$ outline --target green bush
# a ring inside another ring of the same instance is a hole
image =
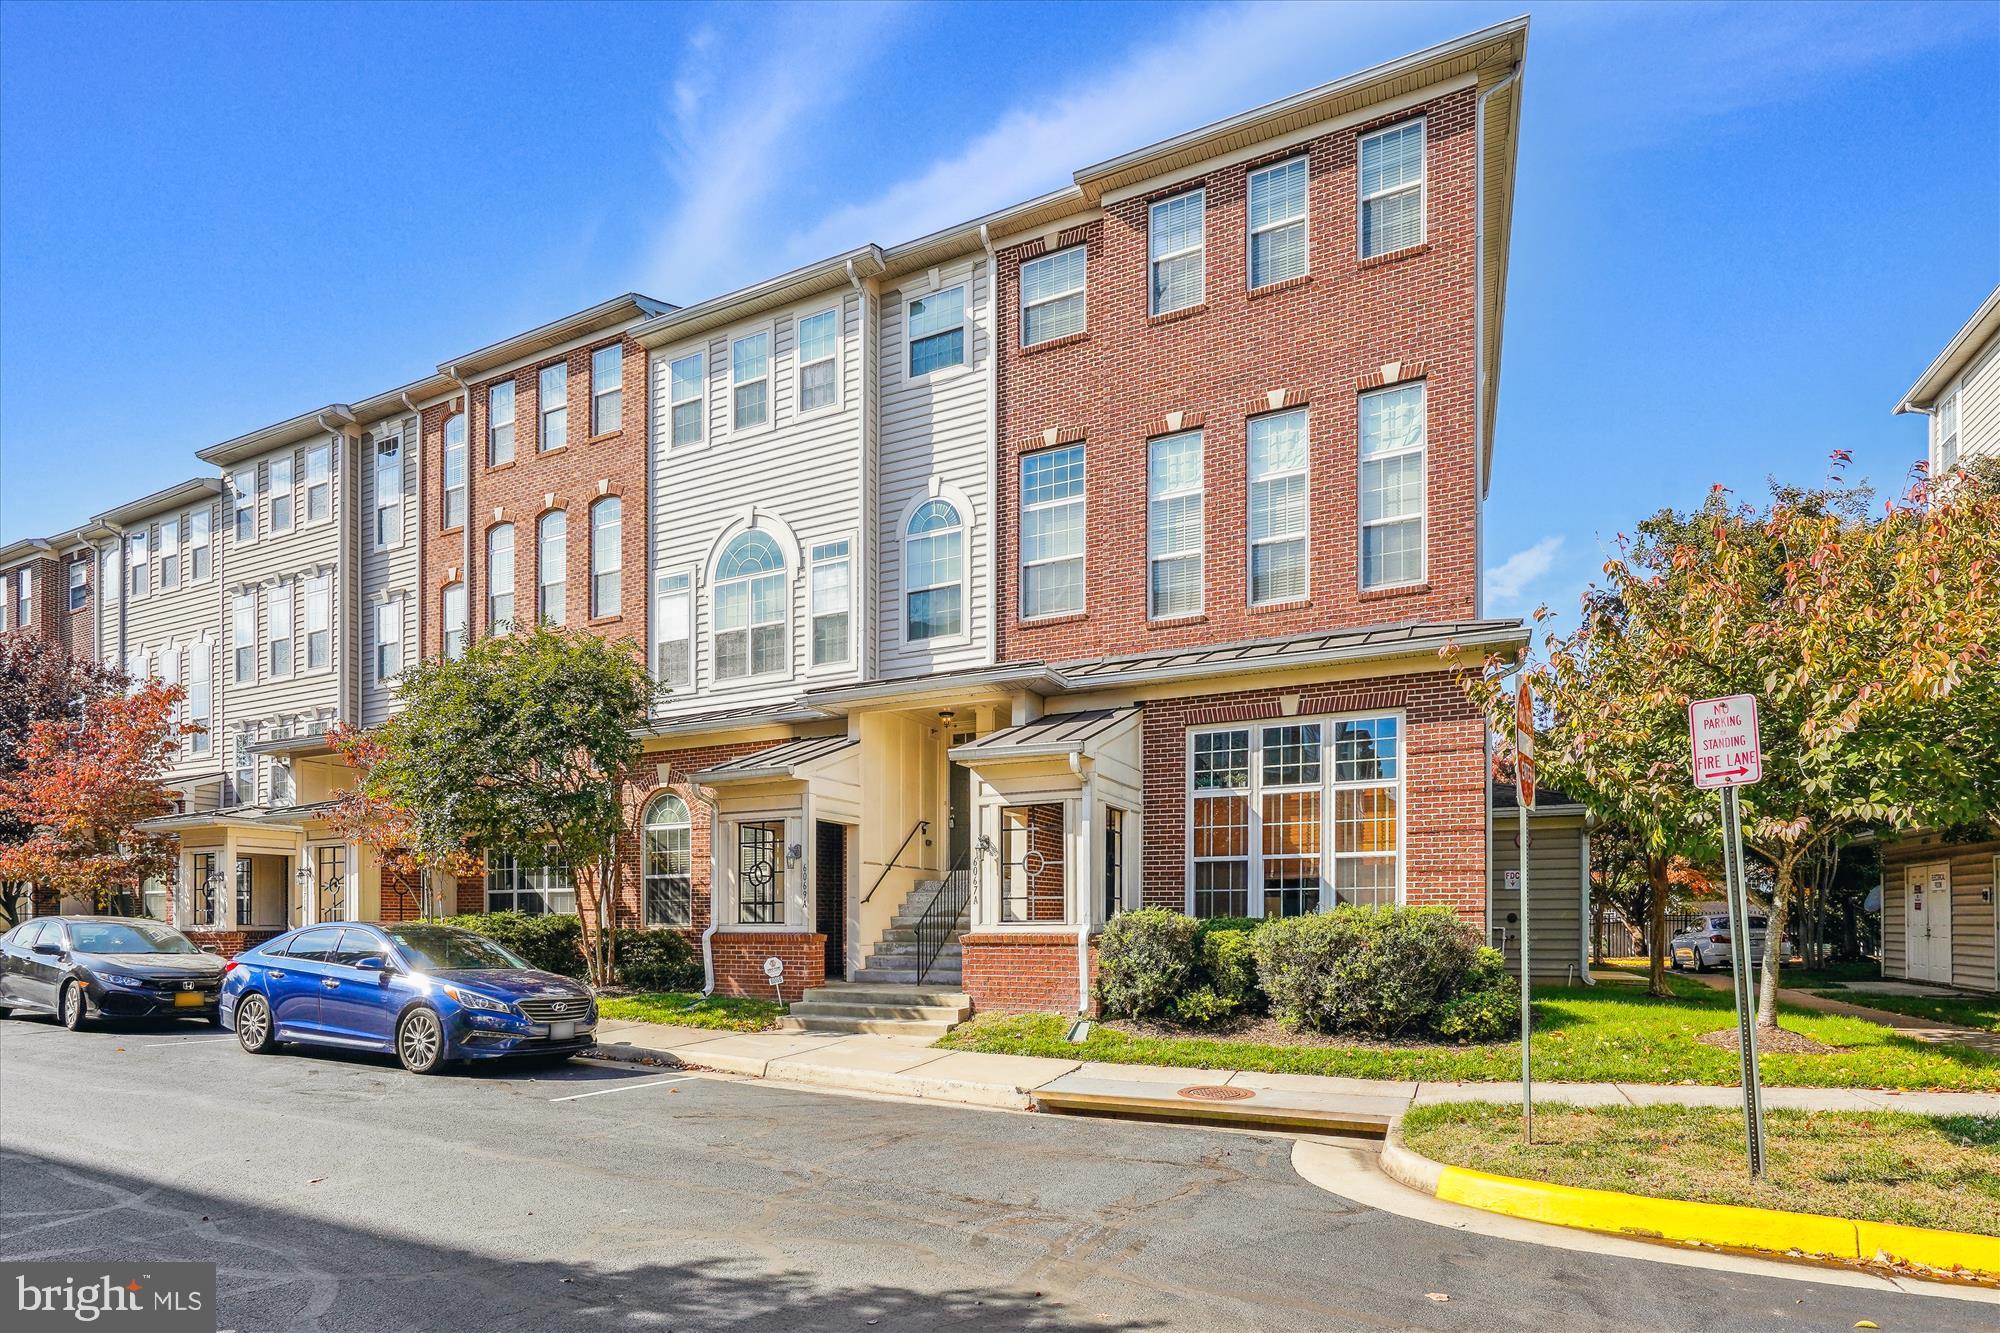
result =
[[[1228,1008],[1225,1017],[1238,1012],[1259,1012],[1266,1005],[1266,997],[1258,979],[1254,942],[1254,930],[1247,928],[1205,928],[1200,934],[1201,966],[1207,986]]]
[[[1263,918],[1220,916],[1198,919],[1198,928],[1203,935],[1221,931],[1253,932],[1263,924]]]
[[[1170,1013],[1176,1001],[1198,984],[1200,954],[1197,923],[1189,917],[1160,908],[1146,908],[1114,916],[1100,935],[1096,989],[1100,1010],[1110,1017],[1152,1018]]]
[[[448,918],[445,924],[466,929],[495,940],[520,956],[533,967],[578,979],[588,976],[581,946],[581,924],[574,913],[533,916],[513,911],[465,915]]]
[[[1436,1035],[1464,1042],[1488,1041],[1519,1034],[1520,995],[1517,981],[1507,972],[1503,955],[1497,950],[1482,947],[1458,992],[1438,1009],[1429,1026]]]
[[[1338,907],[1329,912],[1268,922],[1253,937],[1260,979],[1274,1013],[1288,1026],[1322,1032],[1355,1032],[1374,1037],[1394,1037],[1429,1027],[1444,1004],[1463,989],[1482,959],[1478,933],[1445,907]]]
[[[1176,1023],[1191,1027],[1212,1027],[1235,1015],[1238,1007],[1237,1002],[1221,996],[1211,987],[1204,985],[1182,993],[1173,1003],[1170,1012]]]
[[[617,931],[615,969],[619,984],[626,989],[645,992],[678,991],[700,988],[703,978],[702,967],[685,935],[675,930],[622,928]]]

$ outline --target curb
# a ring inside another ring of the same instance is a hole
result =
[[[1700,1244],[1724,1249],[1910,1265],[1989,1280],[2000,1280],[2000,1237],[1735,1205],[1665,1199],[1501,1176],[1441,1163],[1416,1153],[1403,1142],[1399,1119],[1384,1141],[1381,1160],[1385,1173],[1406,1186],[1444,1201],[1538,1222],[1641,1239]]]
[[[619,1062],[735,1074],[766,1081],[838,1091],[906,1097],[968,1106],[1021,1111],[1034,1110],[1030,1089],[922,1074],[921,1069],[906,1073],[857,1070],[831,1070],[808,1063],[790,1063],[794,1057],[771,1059],[692,1050],[685,1055],[626,1044],[593,1046],[587,1053],[590,1057]]]

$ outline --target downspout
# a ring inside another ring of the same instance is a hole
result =
[[[1494,424],[1486,418],[1487,382],[1485,299],[1485,151],[1487,100],[1517,82],[1522,70],[1518,64],[1504,77],[1476,98],[1475,120],[1475,422],[1477,427],[1475,442],[1477,492],[1475,496],[1475,615],[1483,613],[1483,589],[1478,584],[1483,566],[1484,521],[1483,508],[1490,481],[1487,475],[1487,458]]]
[[[987,480],[986,562],[988,585],[987,632],[988,645],[987,662],[998,662],[998,625],[1001,617],[997,555],[998,503],[998,377],[1002,362],[999,349],[997,258],[990,234],[989,224],[981,222],[978,234],[987,260],[989,358],[991,363],[986,380],[986,424],[989,443],[985,453]]]
[[[704,983],[700,999],[707,999],[715,992],[716,982],[712,941],[720,922],[720,848],[719,837],[720,823],[719,806],[711,790],[689,781],[688,788],[691,795],[708,809],[710,824],[710,921],[700,937],[704,974]]]
[[[845,261],[845,274],[859,298],[860,352],[862,363],[859,415],[860,423],[862,550],[867,552],[861,599],[863,611],[857,659],[863,679],[873,679],[879,662],[878,605],[879,592],[879,516],[877,503],[879,431],[876,420],[879,361],[875,340],[877,335],[872,302],[853,258]]]
[[[1078,1015],[1088,1017],[1090,1002],[1089,949],[1091,887],[1090,883],[1092,810],[1094,799],[1094,777],[1086,775],[1083,768],[1083,757],[1080,751],[1073,751],[1067,756],[1070,769],[1078,779],[1082,794],[1080,828],[1082,847],[1079,862],[1077,918]]]
[[[359,521],[352,504],[354,487],[350,482],[350,472],[357,466],[353,444],[338,427],[329,425],[323,412],[315,418],[330,437],[330,446],[342,454],[338,468],[330,468],[329,485],[339,484],[331,505],[336,517],[336,567],[332,582],[338,586],[338,596],[332,599],[340,609],[340,632],[330,636],[337,683],[336,712],[343,721],[358,722],[359,676],[357,654],[349,652],[349,636],[359,637],[359,590],[354,559],[352,523]]]

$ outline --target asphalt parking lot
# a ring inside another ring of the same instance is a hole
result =
[[[1453,1231],[1366,1208],[1301,1181],[1285,1138],[1038,1116],[820,1094],[718,1077],[589,1062],[413,1078],[388,1059],[328,1052],[252,1058],[215,1029],[154,1024],[70,1035],[45,1019],[0,1021],[0,1255],[15,1259],[199,1259],[218,1263],[224,1329],[835,1328],[1312,1328],[1569,1329],[1850,1328],[1865,1318],[1885,1329],[1990,1329],[1994,1307],[1594,1256]]]

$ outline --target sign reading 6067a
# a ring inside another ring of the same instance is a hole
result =
[[[1754,784],[1762,778],[1762,758],[1755,696],[1737,695],[1693,701],[1689,707],[1693,775],[1696,788],[1711,789]]]

